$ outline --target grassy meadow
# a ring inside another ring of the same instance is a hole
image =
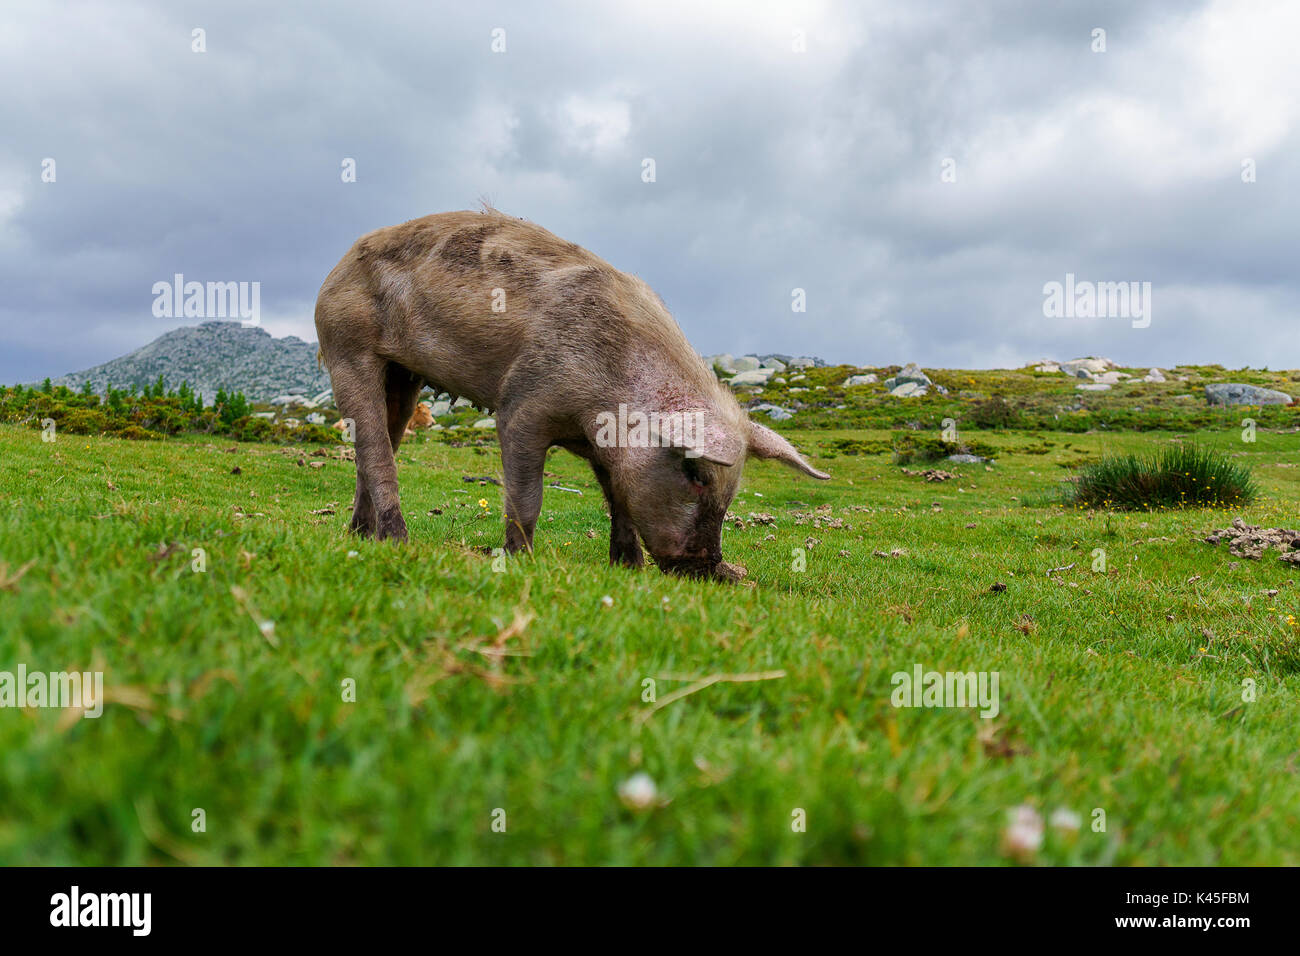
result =
[[[598,487],[582,461],[555,450],[548,481],[583,494],[549,488],[532,558],[494,559],[503,536],[500,487],[470,478],[501,475],[496,447],[456,447],[426,432],[402,446],[398,464],[411,541],[403,547],[354,539],[346,533],[355,469],[338,446],[256,444],[193,434],[140,442],[0,425],[0,670],[103,670],[107,704],[97,720],[59,709],[0,709],[0,864],[1298,864],[1300,855],[1300,569],[1277,559],[1239,560],[1200,539],[1238,517],[1267,527],[1300,525],[1300,440],[1265,427],[1247,444],[1238,429],[1069,433],[1012,429],[977,433],[997,464],[935,464],[957,477],[934,483],[892,462],[888,429],[803,429],[788,434],[834,480],[819,484],[769,463],[751,463],[722,541],[725,557],[749,569],[740,586],[607,567],[608,525]],[[1192,437],[1252,467],[1261,496],[1241,509],[1116,512],[1062,507],[1063,479],[1104,453],[1143,452]],[[891,674],[923,668],[1000,673],[1000,712],[891,706]],[[1019,805],[1077,814],[1078,827],[1050,827],[1036,852],[1005,844],[1008,812]],[[655,786],[639,803],[620,799],[619,785],[644,772]]]

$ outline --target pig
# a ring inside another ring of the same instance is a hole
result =
[[[434,422],[431,406],[426,402],[419,402],[415,407],[406,427],[406,432],[413,434],[416,429],[430,428]]]
[[[505,551],[530,551],[542,503],[546,455],[554,445],[588,460],[609,507],[611,565],[644,566],[642,543],[660,570],[699,577],[726,577],[720,541],[722,525],[748,457],[776,460],[814,479],[828,479],[779,434],[749,419],[729,389],[698,356],[660,298],[645,282],[531,222],[487,208],[431,215],[369,233],[357,241],[323,282],[315,307],[320,362],[328,369],[339,414],[354,421],[357,480],[350,528],[359,535],[402,541],[408,536],[400,505],[395,455],[421,390],[426,385],[495,412],[504,475]]]

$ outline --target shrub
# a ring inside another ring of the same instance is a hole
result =
[[[928,436],[911,434],[904,434],[893,442],[893,463],[900,465],[938,461],[954,454],[972,454],[988,458],[995,458],[995,450],[989,446],[978,442],[952,442]]]
[[[964,423],[978,429],[1001,429],[1013,427],[1018,417],[1015,408],[1001,396],[996,396],[976,403],[964,417]]]
[[[1134,510],[1243,504],[1252,501],[1259,491],[1249,469],[1215,450],[1178,444],[1145,456],[1128,455],[1108,457],[1079,471],[1077,481],[1066,493],[1067,503],[1082,507]]]

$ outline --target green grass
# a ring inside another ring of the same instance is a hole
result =
[[[1082,468],[1073,487],[1066,494],[1067,503],[1082,507],[1134,510],[1209,506],[1240,507],[1254,500],[1259,492],[1250,470],[1221,452],[1191,444],[1166,445],[1145,454],[1112,455]]]
[[[989,430],[997,466],[944,465],[960,477],[932,485],[890,464],[888,431],[806,431],[793,436],[835,479],[818,484],[766,463],[751,463],[733,512],[773,515],[723,532],[726,557],[747,566],[749,588],[608,568],[607,527],[596,483],[580,461],[557,451],[548,464],[555,482],[585,494],[548,491],[534,557],[509,561],[501,574],[479,549],[501,544],[500,488],[460,480],[500,472],[496,451],[421,439],[402,447],[399,470],[412,541],[401,548],[347,537],[353,465],[296,448],[184,437],[146,442],[64,435],[47,445],[37,430],[0,425],[0,669],[103,669],[110,698],[101,719],[70,719],[59,710],[0,710],[0,864],[639,863],[1011,863],[999,848],[1007,810],[1022,803],[1076,811],[1085,823],[1073,838],[1049,832],[1036,861],[1067,864],[1300,864],[1300,658],[1295,569],[1275,559],[1240,561],[1199,539],[1239,514],[1252,524],[1293,526],[1300,493],[1298,438],[1264,430],[1248,445],[1232,429],[1196,438],[1254,466],[1261,497],[1246,509],[1139,514],[1072,510],[1047,503],[1077,462],[1169,444],[1172,433],[1055,435]],[[894,709],[890,676],[919,663],[932,670],[999,671],[1001,714],[992,722],[963,709]],[[661,804],[638,813],[619,802],[617,786],[639,770],[655,779]],[[665,704],[695,678],[781,671],[773,680],[715,683]],[[804,572],[793,570],[792,551],[812,539]],[[647,678],[656,681],[658,711],[642,699]],[[192,570],[193,548],[206,549],[206,572]],[[1257,700],[1242,703],[1243,679],[1257,682]],[[1090,829],[1094,808],[1106,811],[1106,832]],[[807,832],[791,831],[795,810],[806,811]],[[190,828],[196,808],[206,813],[206,832]],[[492,830],[496,809],[505,810],[506,833]]]

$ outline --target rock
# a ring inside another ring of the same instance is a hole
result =
[[[312,401],[315,406],[334,405],[332,389],[326,389],[313,396]]]
[[[472,403],[466,398],[462,397],[458,397],[455,401],[452,406],[453,409],[472,407]]]
[[[816,367],[821,364],[820,360],[810,357],[802,357],[793,358],[788,364],[793,368],[802,369]]]
[[[276,412],[255,412],[252,417],[268,420],[274,420],[276,416]]]
[[[749,386],[765,386],[776,371],[772,369],[754,369],[740,372],[729,380],[728,384],[734,389]]]
[[[1238,405],[1257,405],[1290,404],[1293,400],[1289,394],[1249,384],[1235,383],[1220,383],[1205,386],[1206,397],[1209,404]]]
[[[477,420],[473,424],[473,428],[484,429],[496,429],[496,423],[494,419],[489,417]]]
[[[325,425],[326,420],[325,416],[319,412],[312,412],[306,416],[306,420],[309,424],[316,425]]]
[[[431,408],[431,414],[434,419],[446,416],[451,413],[451,405],[450,401],[443,399],[433,401]]]
[[[1110,385],[1119,384],[1123,378],[1132,377],[1123,373],[1112,371],[1108,371],[1095,376],[1093,380],[1096,383]]]
[[[734,358],[730,353],[723,353],[709,358],[708,362],[715,371],[719,370],[728,374],[733,374],[737,371]]]
[[[843,382],[843,387],[853,387],[874,384],[878,382],[877,374],[871,373],[850,376]]]
[[[1061,365],[1061,370],[1072,377],[1087,378],[1117,368],[1116,363],[1106,358],[1089,357],[1072,360]]]
[[[753,371],[761,368],[761,362],[756,356],[746,355],[738,358],[734,360],[733,367],[739,372]]]
[[[1167,381],[1166,377],[1159,368],[1152,367],[1149,371],[1142,379],[1143,382],[1154,383],[1162,383]]]
[[[779,421],[786,420],[792,417],[794,413],[790,410],[770,403],[761,403],[750,408],[749,412],[765,412],[771,420]]]
[[[890,394],[897,397],[919,397],[924,396],[927,392],[926,388],[914,382],[903,382],[903,383],[891,388]]]
[[[1111,384],[1105,383],[1084,383],[1076,385],[1076,389],[1088,391],[1107,391],[1111,389]]]
[[[298,397],[293,395],[283,394],[270,399],[269,404],[280,406],[285,406],[296,405],[298,402]]]
[[[898,373],[884,382],[885,387],[892,391],[899,385],[910,383],[923,387],[929,386],[931,382],[930,378],[914,363],[910,363]]]
[[[955,463],[964,464],[985,464],[992,463],[994,459],[985,458],[977,455],[965,453],[960,453],[947,456],[947,460]]]
[[[787,365],[778,359],[773,357],[761,360],[761,368],[770,368],[777,372],[786,371]]]
[[[1038,365],[1034,366],[1034,370],[1043,373],[1058,373],[1062,371],[1060,364],[1046,360],[1042,360]]]

